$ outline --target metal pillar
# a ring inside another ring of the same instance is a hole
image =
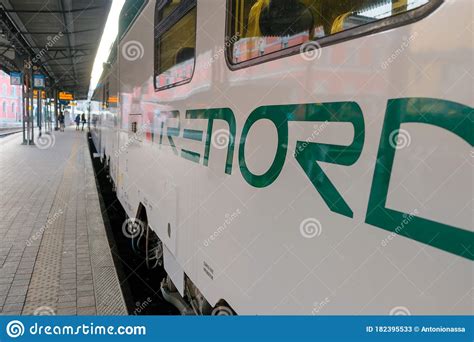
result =
[[[33,129],[32,124],[33,120],[32,118],[33,102],[32,79],[32,71],[30,67],[27,67],[27,65],[31,65],[31,61],[27,61],[24,67],[24,75],[23,75],[25,87],[23,92],[24,102],[23,124],[24,130],[24,137],[26,134],[26,140],[25,138],[24,143],[29,145],[34,144],[32,135]]]
[[[22,103],[22,129],[23,141],[23,145],[27,145],[26,134],[25,128],[26,130],[25,119],[26,119],[27,99],[25,96],[25,89],[26,85],[25,78],[25,66],[23,69],[22,80],[21,89],[22,93],[21,95]]]
[[[54,114],[55,126],[55,130],[58,130],[58,110],[59,106],[58,99],[58,90],[56,89],[54,89]]]
[[[50,114],[50,91],[49,88],[46,92],[45,107],[45,112],[44,116],[45,120],[45,132],[46,134],[50,134],[50,127],[51,129],[50,123],[51,119]]]
[[[43,90],[39,89],[37,91],[37,123],[39,131],[39,137],[43,136],[42,135],[42,94]]]
[[[52,108],[53,105],[52,100],[52,89],[49,90],[48,103],[48,107],[47,105],[48,111],[48,131],[51,133],[53,129],[52,126],[53,111]]]
[[[30,145],[34,145],[34,101],[33,76],[33,72],[30,68],[30,113],[29,120],[31,128],[31,134],[29,142]]]

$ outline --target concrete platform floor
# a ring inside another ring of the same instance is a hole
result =
[[[94,175],[88,149],[86,133],[69,128],[64,132],[55,132],[50,136],[46,135],[36,146],[21,146],[21,133],[0,139],[0,315],[53,315],[123,315],[127,312],[105,231]]]

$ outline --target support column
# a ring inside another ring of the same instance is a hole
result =
[[[33,79],[33,72],[31,68],[30,71],[30,100],[30,120],[29,120],[31,127],[31,134],[29,142],[30,145],[34,145],[34,91],[33,84],[34,86]]]
[[[41,137],[42,133],[42,97],[43,91],[42,89],[38,89],[37,92],[37,121],[39,132],[39,137]]]
[[[55,126],[55,130],[58,130],[58,105],[59,107],[58,98],[58,90],[56,89],[54,89],[54,114]]]
[[[22,114],[22,129],[23,143],[21,144],[25,145],[27,144],[26,135],[26,127],[25,122],[27,110],[27,97],[25,97],[26,78],[25,76],[26,74],[26,68],[24,64],[22,76],[21,93]]]

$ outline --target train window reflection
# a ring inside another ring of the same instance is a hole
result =
[[[308,41],[328,36],[379,20],[415,9],[427,4],[430,0],[344,0],[340,1],[328,0],[232,0],[228,11],[232,16],[229,20],[232,39],[234,43],[230,52],[232,64],[236,64],[303,44]]]
[[[160,21],[167,17],[181,4],[181,0],[169,0],[167,4],[159,11],[157,20]],[[159,1],[157,4],[159,5]]]
[[[155,88],[162,89],[174,86],[188,82],[192,77],[194,70],[196,39],[196,16],[197,12],[195,6],[184,14],[179,16],[181,1],[172,0],[157,13],[157,26],[162,26],[161,32],[157,33],[155,41]],[[169,23],[171,17],[179,19]]]

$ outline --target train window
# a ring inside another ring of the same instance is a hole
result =
[[[231,64],[236,65],[256,59],[280,55],[293,51],[306,42],[314,40],[326,40],[332,36],[342,32],[353,34],[354,29],[369,28],[375,28],[370,23],[379,22],[384,19],[418,9],[431,3],[440,2],[436,0],[343,0],[339,1],[329,0],[229,0],[228,35],[227,39],[233,43],[228,50],[228,54]]]
[[[194,72],[196,40],[196,0],[166,0],[162,1],[157,1],[155,17],[155,89],[160,90],[186,83],[190,81]]]
[[[167,1],[165,5],[162,7],[160,9],[157,14],[157,21],[159,22],[163,20],[163,19],[167,17],[181,4],[181,0],[173,0],[171,1]]]

